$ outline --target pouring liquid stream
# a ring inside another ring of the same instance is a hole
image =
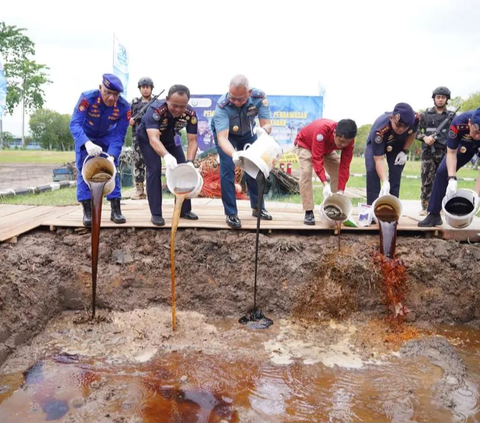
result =
[[[170,256],[171,260],[171,293],[172,315],[172,330],[175,331],[176,329],[176,315],[175,292],[175,245],[176,235],[180,217],[182,205],[187,196],[194,190],[194,187],[182,188],[177,187],[174,189],[175,197],[175,206],[171,230],[171,252]]]
[[[104,172],[99,172],[92,176],[87,182],[90,188],[92,201],[92,218],[91,241],[92,290],[92,319],[94,319],[96,310],[96,293],[98,269],[99,243],[99,237],[102,208],[102,202],[105,184],[111,179],[112,175]]]

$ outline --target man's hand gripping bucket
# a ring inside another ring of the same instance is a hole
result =
[[[106,196],[114,190],[115,186],[116,168],[114,163],[107,158],[111,157],[106,153],[102,153],[98,156],[87,156],[84,161],[82,169],[82,176],[86,184],[91,188],[90,182],[102,182],[109,178],[104,187],[103,196]]]
[[[198,196],[202,189],[203,185],[203,179],[199,172],[189,164],[180,164],[173,169],[168,171],[167,172],[166,178],[168,190],[173,194],[189,192],[190,193],[185,198],[190,199]]]
[[[270,170],[275,166],[275,164],[280,158],[283,153],[282,149],[275,139],[269,135],[262,129],[257,130],[258,139],[251,144],[245,145],[245,149],[238,153],[240,160],[239,166],[243,168],[246,173],[253,178],[256,179],[258,172],[260,171],[264,174],[265,178],[268,178]]]

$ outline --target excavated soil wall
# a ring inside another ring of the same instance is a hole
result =
[[[372,260],[379,243],[378,235],[342,235],[340,252],[336,235],[276,233],[260,235],[257,303],[265,313],[281,317],[307,318],[313,320],[352,318],[361,319],[386,316],[390,312],[385,305],[382,276]],[[55,233],[40,230],[21,237],[17,244],[0,244],[0,365],[19,346],[40,332],[51,318],[64,310],[90,310],[91,304],[90,233],[79,235],[71,229],[58,229]],[[214,317],[241,316],[253,305],[255,234],[247,232],[195,230],[180,230],[177,235],[176,255],[177,295],[177,309],[195,311]],[[408,278],[405,305],[410,311],[406,319],[412,322],[451,323],[477,322],[480,316],[480,265],[480,246],[436,239],[398,237],[396,254],[406,266]],[[108,310],[125,311],[157,305],[169,305],[171,300],[170,245],[170,232],[166,230],[105,229],[100,232],[100,248],[97,307]]]

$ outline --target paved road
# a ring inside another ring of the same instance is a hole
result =
[[[53,182],[53,169],[57,168],[63,164],[0,164],[0,189],[11,189],[33,187],[47,184]]]

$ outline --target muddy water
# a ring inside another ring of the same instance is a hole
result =
[[[194,188],[190,188],[184,189],[175,188],[175,206],[174,213],[172,221],[171,234],[171,252],[170,256],[171,262],[171,295],[172,317],[172,330],[175,331],[176,323],[176,315],[175,292],[175,245],[176,235],[178,227],[181,211],[182,206],[184,201],[188,195]]]
[[[261,332],[244,331],[241,337],[228,340],[230,352],[184,348],[168,351],[164,350],[147,362],[115,361],[108,356],[90,356],[60,353],[58,345],[52,345],[46,355],[27,369],[13,373],[0,375],[0,421],[18,422],[71,421],[217,422],[300,421],[478,421],[480,414],[478,406],[478,384],[480,380],[480,331],[464,327],[440,327],[434,331],[448,340],[459,360],[463,360],[469,383],[459,384],[460,372],[449,373],[448,366],[455,361],[440,350],[424,349],[424,355],[410,357],[399,354],[376,355],[372,360],[362,358],[347,344],[353,331],[334,324],[331,329],[344,334],[334,344],[328,346],[321,342],[313,343],[299,332],[288,333],[288,325],[279,322],[275,329]],[[215,324],[217,339],[240,329],[231,320]],[[442,388],[443,381],[457,388],[443,396],[451,399],[441,405],[437,395]],[[235,353],[244,350],[255,351],[255,356]]]

